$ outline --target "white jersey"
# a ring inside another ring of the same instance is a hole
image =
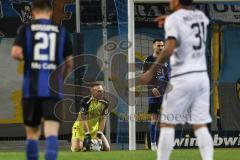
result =
[[[180,9],[167,17],[165,23],[165,39],[171,38],[175,38],[177,42],[177,47],[174,54],[170,58],[171,73],[171,77],[180,75],[191,72],[205,71],[207,70],[205,53],[207,32],[207,27],[209,23],[208,19],[204,13],[198,10],[192,10]]]

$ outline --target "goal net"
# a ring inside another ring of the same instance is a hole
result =
[[[230,44],[224,42],[230,39],[230,35],[238,34],[240,31],[240,2],[232,0],[195,0],[194,7],[201,10],[210,18],[211,22],[209,29],[209,34],[206,53],[208,64],[208,69],[211,80],[211,109],[214,120],[211,129],[216,130],[228,126],[232,122],[237,122],[238,120],[237,116],[232,118],[232,120],[226,120],[227,115],[239,109],[236,107],[232,110],[227,107],[231,104],[222,100],[223,98],[228,97],[232,99],[231,103],[235,106],[239,106],[237,98],[233,99],[231,96],[235,95],[239,92],[230,93],[229,87],[234,90],[235,88],[237,80],[240,76],[236,69],[232,72],[236,73],[235,77],[230,72],[230,67],[236,67],[238,64],[229,64],[224,60],[231,59],[235,59],[238,55],[234,53],[239,49],[236,45],[238,38],[233,36],[234,44],[228,43]],[[169,13],[168,0],[115,0],[115,4],[117,12],[118,28],[119,39],[123,41],[127,40],[132,44],[128,49],[128,61],[129,65],[128,70],[128,78],[131,79],[135,78],[141,71],[141,64],[146,57],[152,53],[152,41],[156,38],[164,39],[164,33],[163,29],[159,29],[153,21],[157,16]],[[146,88],[139,86],[135,86],[135,82],[131,81],[129,82],[128,107],[124,107],[129,116],[129,118],[123,127],[129,128],[129,150],[136,150],[136,135],[144,130],[147,131],[147,126],[143,127],[143,122],[147,122],[151,119],[147,115],[147,107],[148,107],[146,94],[142,94]],[[180,128],[179,137],[185,136],[183,128]],[[236,126],[231,125],[230,129],[235,130],[240,126],[234,125]],[[228,56],[223,50],[227,50]],[[136,64],[133,68],[130,64]],[[218,84],[219,80],[221,80],[222,84]],[[138,118],[145,114],[144,118]]]

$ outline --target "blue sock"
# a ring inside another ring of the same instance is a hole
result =
[[[45,159],[48,160],[57,160],[58,150],[58,141],[56,136],[50,136],[46,138],[46,142],[45,155]]]
[[[26,143],[26,154],[27,160],[38,160],[39,155],[38,154],[38,140],[27,140]]]
[[[150,123],[150,129],[149,127],[150,131],[150,137],[151,143],[156,143],[156,124],[154,123]]]

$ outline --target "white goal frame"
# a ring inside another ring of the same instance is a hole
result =
[[[133,80],[135,77],[135,68],[133,64],[135,64],[135,26],[134,21],[135,23],[134,12],[135,14],[134,8],[134,4],[137,3],[166,3],[170,1],[171,0],[128,0],[128,42],[131,42],[131,45],[128,50],[128,57],[129,69],[128,74],[129,82],[129,86],[135,86],[135,81]],[[131,87],[130,89],[129,87],[129,103],[128,101],[129,107],[129,150],[136,150],[136,132],[135,109],[135,87]],[[194,0],[194,2],[202,2],[204,3],[209,2],[207,3],[216,2],[239,2],[239,0]]]

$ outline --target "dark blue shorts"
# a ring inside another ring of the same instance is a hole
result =
[[[60,122],[60,120],[56,115],[56,108],[57,106],[59,110],[60,109],[63,107],[58,107],[61,105],[55,105],[62,99],[54,98],[23,98],[22,101],[23,112],[23,116],[24,124],[27,126],[33,127],[37,127],[41,124],[42,120],[51,120],[55,121]]]
[[[149,103],[148,113],[151,114],[155,114],[159,115],[160,114],[160,110],[161,106],[162,103]]]

